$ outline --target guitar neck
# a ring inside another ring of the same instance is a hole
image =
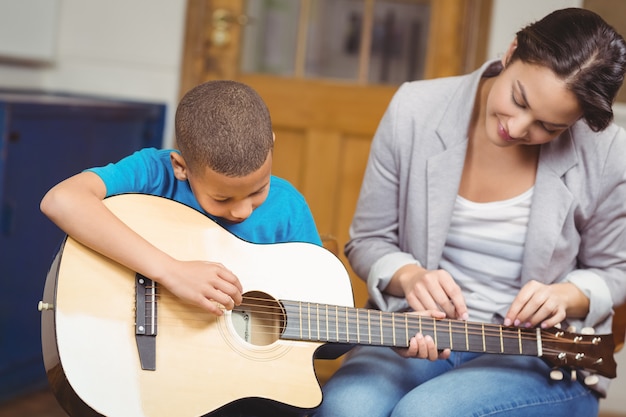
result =
[[[395,347],[408,347],[410,338],[418,332],[432,337],[438,349],[449,349],[457,351],[522,355],[541,356],[541,333],[539,329],[524,329],[484,323],[479,323],[447,319],[438,319],[414,314],[385,312],[377,310],[282,300],[287,317],[285,329],[281,339]]]

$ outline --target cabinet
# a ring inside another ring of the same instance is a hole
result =
[[[47,383],[41,352],[40,315],[37,306],[42,294],[47,271],[64,234],[39,211],[39,203],[46,191],[56,183],[86,168],[114,162],[142,147],[162,147],[165,105],[156,103],[123,102],[87,97],[22,92],[0,91],[0,345],[0,402]]]

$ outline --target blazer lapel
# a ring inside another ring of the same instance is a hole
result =
[[[467,146],[467,139],[457,143],[451,148],[428,159],[427,167],[428,183],[428,238],[427,269],[433,269],[438,268],[450,225],[464,163]]]
[[[436,134],[444,151],[436,153],[427,160],[427,207],[428,252],[426,256],[428,270],[438,268],[448,232],[458,191],[467,149],[467,133],[475,95],[482,71],[476,71],[467,83],[462,84],[439,121],[437,125]]]
[[[544,277],[548,282],[552,280],[550,273],[550,264],[558,241],[561,237],[564,223],[573,202],[573,196],[562,180],[563,175],[578,162],[572,143],[573,137],[567,132],[547,144],[543,145],[540,154],[538,168],[533,197],[522,266],[522,284],[532,279],[540,280]]]

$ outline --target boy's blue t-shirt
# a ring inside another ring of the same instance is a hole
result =
[[[234,224],[209,214],[200,207],[187,181],[181,181],[175,178],[170,159],[170,153],[176,150],[159,150],[152,148],[145,148],[115,163],[109,164],[103,167],[92,168],[88,170],[95,173],[104,181],[108,196],[127,193],[137,193],[154,195],[169,198],[191,207],[205,214],[227,230],[244,240],[254,243],[306,242],[321,245],[321,241],[310,210],[303,196],[288,181],[272,175],[270,182],[270,189],[266,201],[254,210],[250,217],[240,223]]]

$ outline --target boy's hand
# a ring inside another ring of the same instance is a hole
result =
[[[408,348],[404,349],[396,348],[396,352],[401,356],[407,358],[417,358],[428,359],[432,361],[438,359],[447,359],[450,355],[450,349],[446,349],[440,352],[438,351],[433,339],[430,335],[425,336],[418,332],[415,336],[410,339]],[[444,312],[437,310],[430,310],[411,314],[428,315],[434,318],[442,319],[447,316]]]
[[[236,276],[229,270],[221,264],[207,261],[175,261],[174,266],[169,274],[159,280],[170,291],[182,300],[198,306],[216,315],[223,315],[223,310],[218,304],[229,310],[242,303],[242,285]]]

